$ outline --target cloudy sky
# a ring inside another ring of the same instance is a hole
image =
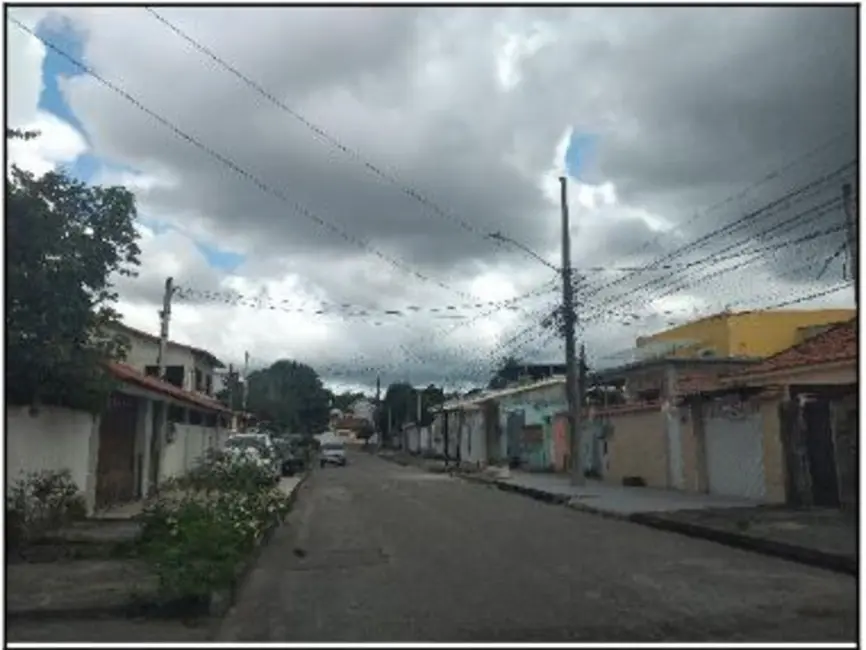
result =
[[[8,124],[41,131],[39,140],[13,144],[11,160],[38,173],[60,166],[91,183],[126,185],[137,194],[143,253],[139,277],[119,282],[122,312],[130,324],[156,333],[163,282],[170,275],[183,290],[175,297],[171,338],[206,348],[236,364],[248,350],[256,366],[287,357],[309,363],[335,387],[405,380],[418,384],[473,381],[488,375],[495,359],[509,353],[533,362],[558,362],[562,345],[538,324],[557,301],[556,268],[560,253],[559,175],[568,175],[573,261],[581,276],[578,293],[585,340],[594,364],[614,363],[642,335],[729,307],[741,309],[798,301],[797,306],[852,306],[853,290],[841,286],[845,255],[832,257],[844,241],[841,186],[856,179],[856,9],[839,8],[286,8],[158,9],[162,21],[142,8],[15,9],[9,13],[56,49],[9,23]],[[498,231],[548,261],[549,267],[518,248],[486,236]],[[97,72],[113,89],[81,70],[69,58]],[[640,270],[652,261],[669,267]]]

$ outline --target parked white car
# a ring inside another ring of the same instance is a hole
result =
[[[227,450],[237,449],[238,450],[253,450],[261,456],[272,472],[276,482],[281,476],[281,464],[279,454],[269,434],[257,433],[243,433],[233,435],[228,438],[225,445]]]

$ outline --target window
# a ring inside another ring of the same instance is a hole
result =
[[[211,413],[206,415],[205,416],[205,426],[210,427],[217,427],[217,416]]]
[[[184,374],[184,366],[167,366],[165,370],[165,380],[174,385],[180,388],[183,388]]]
[[[207,395],[211,396],[213,393],[213,376],[209,373],[205,378],[205,391]]]
[[[195,391],[199,392],[203,392],[204,386],[204,380],[203,373],[197,367],[194,371],[194,377],[195,375],[194,381]]]
[[[190,410],[190,425],[202,426],[204,419],[203,414],[199,411],[195,410]]]

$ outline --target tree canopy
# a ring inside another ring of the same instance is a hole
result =
[[[331,393],[331,406],[343,412],[347,411],[358,401],[366,398],[365,393],[361,392],[345,391],[339,394]]]
[[[104,369],[104,360],[124,357],[123,340],[107,335],[105,326],[119,319],[113,306],[117,298],[110,281],[114,274],[134,275],[139,262],[138,234],[135,227],[136,209],[134,195],[123,187],[90,186],[58,170],[38,177],[13,165],[6,185],[6,321],[7,325],[6,396],[11,403],[28,404],[50,403],[97,411],[101,409],[113,383]],[[33,139],[37,134],[7,128],[6,138]]]
[[[272,426],[292,432],[316,434],[322,432],[327,426],[330,407],[330,394],[324,387],[318,375],[310,366],[292,360],[279,360],[266,369],[252,372],[248,378],[248,409],[260,420],[269,422]]]
[[[397,382],[388,386],[380,408],[377,414],[377,423],[379,430],[383,432],[384,438],[395,434],[405,424],[417,421],[420,396],[421,418],[420,424],[427,427],[433,420],[432,409],[445,401],[445,395],[443,389],[432,384],[423,389],[419,390],[407,382]]]
[[[507,356],[501,361],[498,369],[488,383],[488,389],[495,390],[504,388],[510,383],[518,380],[520,375],[522,366],[519,360],[512,356]]]

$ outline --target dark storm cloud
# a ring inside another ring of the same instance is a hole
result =
[[[547,256],[558,248],[558,207],[539,187],[543,175],[554,175],[554,150],[569,127],[594,139],[593,151],[580,175],[588,182],[613,184],[618,201],[594,210],[581,208],[572,194],[575,267],[645,262],[767,205],[856,156],[856,10],[830,7],[764,8],[538,8],[515,10],[373,10],[167,11],[163,12],[347,145],[480,232],[501,230]],[[72,108],[88,127],[97,154],[173,177],[177,183],[148,192],[146,206],[166,218],[194,215],[219,239],[235,241],[266,281],[272,258],[280,268],[304,275],[324,298],[368,304],[395,301],[444,300],[443,290],[365,254],[359,246],[297,214],[296,203],[380,251],[450,285],[489,267],[504,268],[525,288],[543,280],[548,272],[518,253],[508,255],[401,193],[217,68],[140,10],[78,14],[90,26],[87,59],[151,107],[286,196],[289,205],[230,171],[89,80],[80,77],[67,85]],[[779,241],[780,234],[760,234],[803,210],[814,210],[783,235],[791,240],[840,222],[841,210],[819,212],[819,205],[837,195],[850,174],[832,178],[801,202],[766,210],[743,230],[715,237],[684,259],[705,259],[741,240],[747,252]],[[500,19],[514,32],[538,21],[555,36],[518,64],[521,82],[509,92],[497,87],[494,42]],[[840,234],[763,255],[759,265],[780,280],[809,281],[812,271],[796,271],[809,259],[822,260],[839,248]],[[682,291],[725,302],[749,293],[750,270],[701,284],[701,273],[681,276]],[[431,361],[407,368],[419,378],[466,371],[466,357],[443,340],[430,340],[417,353]],[[677,278],[637,291],[657,274],[628,279],[597,295],[626,310],[638,310]],[[376,351],[388,335],[365,330],[355,346]],[[613,346],[632,337],[628,328],[619,327],[593,344]],[[661,235],[651,230],[642,219],[650,217],[674,229]],[[730,196],[736,197],[697,220],[694,215]],[[818,154],[786,167],[817,145],[829,142]],[[744,192],[771,172],[785,168],[772,179]],[[591,279],[601,287],[608,276]]]

